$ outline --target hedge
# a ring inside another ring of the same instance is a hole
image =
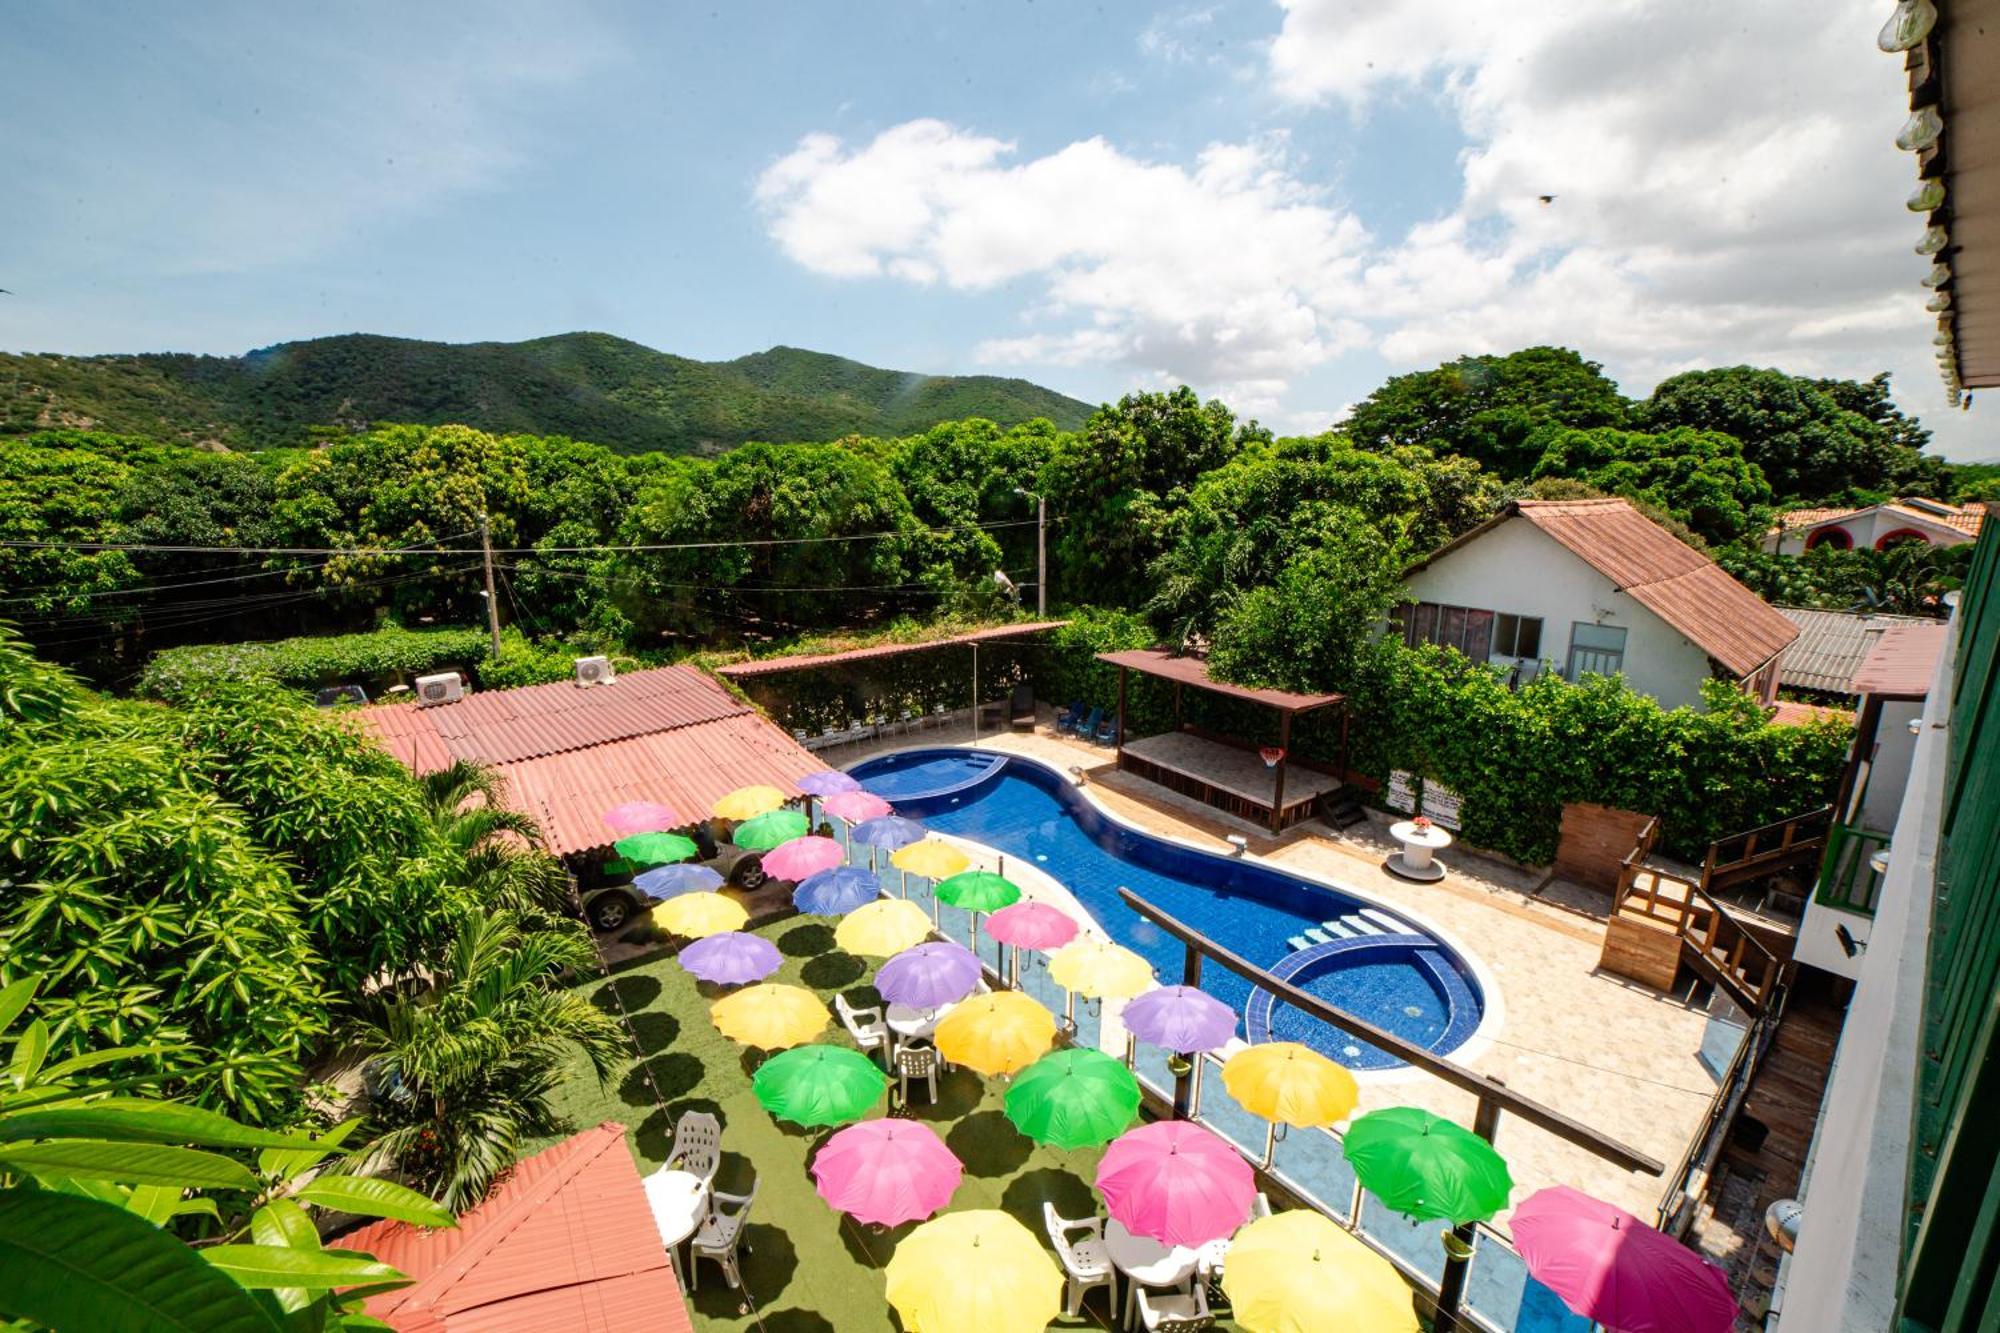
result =
[[[371,632],[333,636],[306,636],[273,641],[184,646],[160,651],[147,665],[138,681],[141,694],[176,701],[217,680],[264,680],[307,691],[344,683],[363,683],[372,693],[443,669],[469,669],[478,688],[493,689],[570,679],[575,658],[595,651],[591,647],[565,643],[536,644],[511,627],[502,634],[502,655],[497,662],[490,660],[490,634],[483,628],[412,629],[392,625]],[[621,670],[637,665],[628,659],[618,659]]]
[[[1351,694],[1351,768],[1381,783],[1398,768],[1455,788],[1463,798],[1463,835],[1468,842],[1537,865],[1553,860],[1564,803],[1588,801],[1660,816],[1664,851],[1697,862],[1714,839],[1807,811],[1830,801],[1844,763],[1852,728],[1827,719],[1800,726],[1771,726],[1756,703],[1724,683],[1710,682],[1706,712],[1686,707],[1668,710],[1610,677],[1588,677],[1574,685],[1549,672],[1514,691],[1494,669],[1472,664],[1452,650],[1383,642],[1363,657]],[[1336,752],[1321,736],[1315,748]]]

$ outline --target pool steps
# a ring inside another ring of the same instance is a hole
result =
[[[1296,951],[1342,939],[1393,934],[1401,935],[1418,933],[1412,927],[1384,911],[1370,907],[1323,923],[1287,940],[1289,948]]]

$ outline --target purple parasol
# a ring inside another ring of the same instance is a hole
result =
[[[1128,1031],[1143,1042],[1180,1054],[1219,1049],[1236,1034],[1236,1015],[1228,1006],[1197,988],[1173,984],[1145,992],[1127,1003],[1122,1019]]]
[[[794,902],[799,911],[813,915],[834,916],[853,911],[880,896],[881,886],[875,873],[863,868],[840,866],[814,874],[799,883],[794,892]]]
[[[925,826],[908,819],[890,815],[867,820],[853,828],[853,839],[864,845],[884,850],[893,851],[923,839],[926,834]]]
[[[817,797],[824,797],[846,792],[853,792],[860,788],[859,782],[846,773],[836,770],[827,770],[808,774],[798,780],[794,785],[802,793]]]
[[[642,892],[654,897],[670,897],[683,893],[718,889],[725,881],[724,876],[709,867],[693,863],[678,863],[659,867],[642,872],[635,877],[633,882]]]
[[[982,971],[977,956],[956,943],[932,942],[914,946],[893,956],[878,969],[875,989],[889,1002],[928,1010],[960,1000],[975,990]]]
[[[715,934],[687,945],[678,956],[682,966],[699,980],[725,985],[739,985],[760,981],[777,970],[782,960],[778,948],[767,939],[744,932],[736,931]]]

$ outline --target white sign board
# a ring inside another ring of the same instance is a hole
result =
[[[1423,813],[1435,823],[1453,831],[1460,829],[1462,799],[1459,793],[1434,780],[1426,779],[1423,788]]]
[[[1385,804],[1391,809],[1406,813],[1414,813],[1417,808],[1413,774],[1404,770],[1392,770],[1385,796]]]

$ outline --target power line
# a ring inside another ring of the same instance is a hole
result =
[[[476,535],[476,529],[436,539],[431,543],[392,548],[346,547],[250,547],[229,545],[215,546],[104,542],[61,542],[18,539],[0,540],[0,548],[59,550],[94,553],[137,552],[195,554],[378,556],[414,553],[465,553],[440,544]]]
[[[513,570],[520,573],[553,576],[581,582],[630,585],[641,589],[666,588],[736,594],[821,592],[901,592],[934,595],[956,595],[961,588],[940,588],[928,583],[912,582],[893,584],[743,584],[719,582],[670,582],[654,580],[638,574],[616,575],[563,570],[545,566],[535,567],[512,563],[500,563],[496,568]],[[1005,571],[1011,578],[1015,571]]]

